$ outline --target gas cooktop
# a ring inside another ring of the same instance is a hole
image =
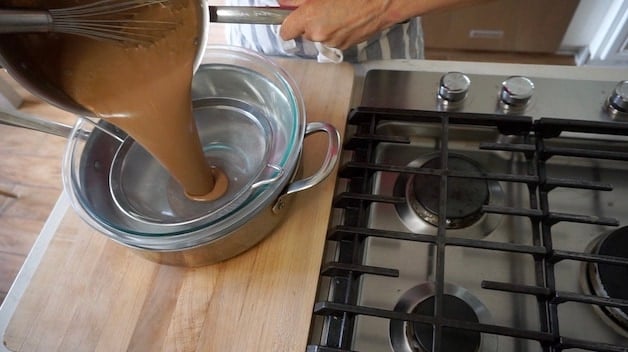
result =
[[[376,70],[367,73],[361,104],[350,112],[329,233],[325,262],[321,274],[319,300],[315,306],[310,351],[628,351],[628,122],[628,82],[568,80],[515,76],[468,75],[458,72],[438,73]]]

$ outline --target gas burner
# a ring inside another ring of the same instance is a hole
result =
[[[487,307],[467,290],[459,286],[449,283],[444,283],[443,310],[442,316],[446,318],[485,324],[490,323],[492,319]],[[417,352],[432,351],[433,329],[431,325],[413,322],[390,320],[390,339],[394,352]],[[497,351],[497,337],[493,335],[470,331],[444,328],[442,333],[441,346],[441,351],[472,352],[482,352]],[[425,282],[410,289],[401,296],[394,309],[396,311],[434,316],[435,286],[434,282]]]
[[[504,193],[498,181],[471,178],[449,177],[448,182],[445,227],[453,237],[481,238],[491,233],[497,226],[501,218],[500,214],[487,214],[482,211],[483,206],[490,203],[494,205],[504,205]],[[440,175],[419,174],[411,175],[401,174],[396,180],[393,192],[395,196],[406,197],[406,202],[395,207],[403,223],[414,233],[436,234],[440,219],[440,179]],[[460,154],[450,153],[448,160],[448,170],[480,175],[485,173],[480,165],[472,159]],[[441,169],[440,154],[434,153],[414,160],[406,166],[415,168],[436,169]]]
[[[586,293],[606,298],[612,298],[628,300],[628,267],[624,266],[599,263],[588,262],[582,264],[581,285]],[[599,236],[592,241],[587,248],[587,252],[595,254],[624,258],[628,258],[628,227],[621,227],[621,228],[605,233]],[[594,309],[602,319],[606,323],[618,333],[628,338],[628,310],[622,308],[593,305]]]

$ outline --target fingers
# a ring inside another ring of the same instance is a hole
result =
[[[378,1],[371,0],[315,0],[279,0],[280,6],[297,6],[284,20],[280,28],[280,35],[283,40],[289,40],[301,37],[314,42],[320,42],[327,46],[343,50],[364,40],[377,31],[381,29],[382,23],[380,19],[381,15]]]
[[[283,40],[287,41],[301,36],[305,34],[305,30],[303,16],[302,11],[297,8],[289,15],[285,18],[280,28],[280,35]],[[298,0],[284,0],[287,1],[300,1]],[[283,3],[279,3],[283,6]]]
[[[290,15],[285,18],[280,28],[280,35],[283,40],[289,40],[301,37],[314,42],[319,42],[325,43],[334,37],[339,28],[338,20],[333,18],[332,9],[326,5],[321,5],[322,1],[318,0],[314,1],[302,0],[281,0],[281,7],[285,4],[291,4],[302,3],[294,9]]]

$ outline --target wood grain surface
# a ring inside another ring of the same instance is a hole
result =
[[[194,269],[164,266],[149,261],[91,229],[71,211],[67,212],[13,316],[3,339],[8,349],[18,351],[305,351],[334,186],[335,177],[330,177],[321,184],[310,190],[297,194],[285,221],[268,237],[255,247],[241,255],[218,264]],[[308,121],[329,121],[343,134],[353,81],[353,68],[348,64],[326,65],[300,60],[278,60],[299,84],[306,106]],[[317,169],[326,151],[326,136],[313,135],[304,142],[303,164],[306,175]]]
[[[61,192],[61,158],[67,142],[64,138],[26,129],[0,124],[0,191],[16,194],[16,198],[0,195],[0,303],[2,302],[33,243]],[[30,94],[4,71],[0,71],[0,80],[18,93],[22,99],[19,112],[71,125],[77,119],[74,115],[51,106]]]

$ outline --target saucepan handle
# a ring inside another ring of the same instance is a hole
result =
[[[230,6],[209,6],[210,22],[219,23],[255,24],[277,25],[282,23],[285,18],[292,12],[293,8],[287,7]]]
[[[16,127],[20,127],[38,131],[49,134],[67,138],[69,137],[72,130],[72,126],[66,125],[61,123],[43,119],[17,111],[12,111],[0,110],[0,124],[4,124]]]
[[[341,139],[340,134],[337,129],[328,123],[320,122],[310,122],[306,126],[305,136],[322,131],[328,135],[328,147],[326,155],[319,170],[315,173],[307,178],[295,181],[288,185],[283,193],[276,200],[272,208],[273,214],[279,214],[285,207],[288,199],[290,195],[310,188],[322,182],[332,171],[336,165],[339,156]]]
[[[322,122],[312,122],[307,124],[305,134],[306,137],[311,134],[321,132],[328,134],[328,147],[326,155],[319,170],[312,175],[304,179],[293,182],[287,188],[284,195],[288,195],[308,189],[322,182],[333,170],[338,160],[341,138],[337,129],[330,124]]]

